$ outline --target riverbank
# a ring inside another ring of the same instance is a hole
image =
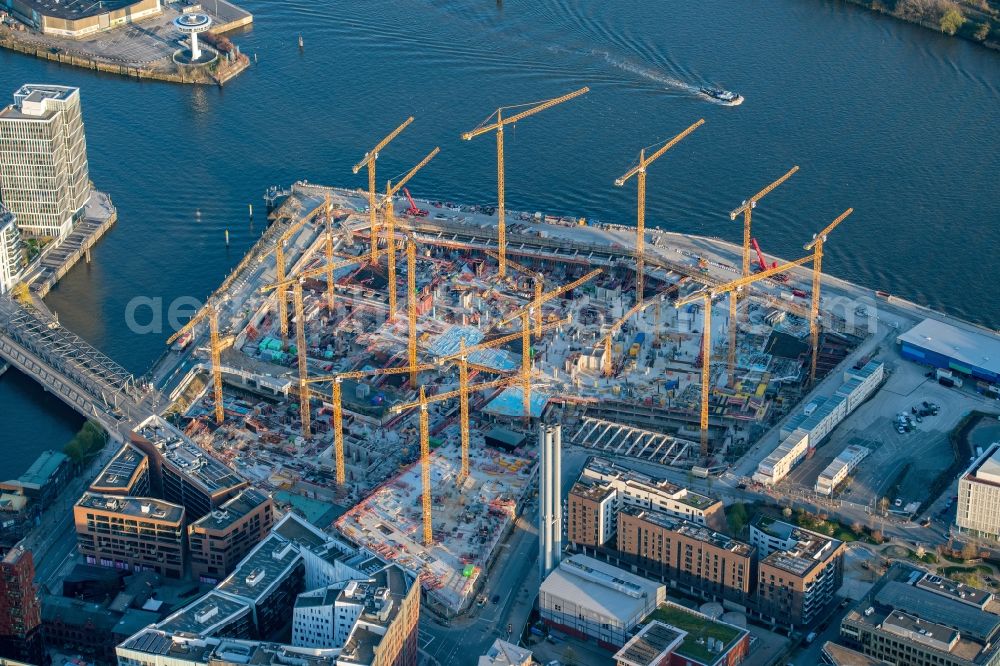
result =
[[[977,43],[991,50],[1000,51],[1000,9],[993,7],[991,2],[986,3],[990,8],[989,13],[966,3],[961,3],[954,5],[960,14],[961,20],[940,18],[936,20],[929,16],[919,17],[908,12],[901,6],[906,0],[843,0],[847,2],[906,23],[919,25],[925,28]]]

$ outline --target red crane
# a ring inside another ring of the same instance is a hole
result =
[[[777,266],[777,262],[773,262],[769,267],[756,238],[752,238],[751,241],[753,247],[757,254],[759,267],[759,271],[764,271]],[[773,276],[776,281],[783,282],[787,282],[789,278],[787,274],[783,273],[780,273]]]
[[[429,211],[418,208],[407,188],[403,187],[403,191],[410,205],[408,209],[404,212],[408,215],[419,217],[426,217],[429,213]]]

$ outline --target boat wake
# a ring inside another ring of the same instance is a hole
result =
[[[668,89],[691,95],[714,104],[729,106],[737,106],[745,100],[742,96],[734,94],[730,97],[714,95],[714,91],[722,91],[706,84],[696,84],[690,83],[652,68],[638,64],[625,58],[615,56],[607,51],[598,49],[590,49],[590,55],[603,58],[606,63],[616,68],[639,76],[647,80],[663,85]]]

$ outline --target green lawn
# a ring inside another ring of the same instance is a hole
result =
[[[662,605],[646,619],[651,620],[655,619],[683,630],[688,634],[678,649],[677,654],[706,663],[711,663],[713,659],[718,657],[718,653],[711,653],[707,650],[704,639],[700,645],[698,639],[714,638],[722,641],[727,649],[739,637],[741,632],[734,627],[708,620],[670,605]]]

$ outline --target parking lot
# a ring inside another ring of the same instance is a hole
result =
[[[880,350],[890,376],[878,392],[836,428],[810,459],[804,461],[781,483],[780,488],[810,493],[820,472],[849,445],[857,444],[873,450],[855,471],[849,484],[838,491],[838,498],[876,509],[879,497],[889,495],[891,502],[890,509],[901,513],[906,506],[924,501],[934,481],[954,460],[948,435],[968,412],[975,409],[999,411],[997,402],[977,394],[969,388],[947,388],[925,374],[930,369],[902,359],[893,344]],[[939,414],[923,416],[918,423],[912,408],[922,409],[924,401],[938,405]],[[899,433],[897,416],[904,412],[913,418],[912,431]],[[1000,421],[997,428],[982,435],[983,442],[1000,440]]]

